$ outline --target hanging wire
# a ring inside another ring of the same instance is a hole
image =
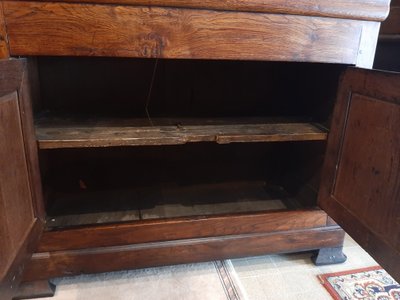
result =
[[[145,111],[148,119],[152,127],[154,125],[150,116],[149,110],[148,110],[151,98],[153,86],[157,69],[158,63],[158,58],[156,58],[155,61],[151,80],[146,102]]]

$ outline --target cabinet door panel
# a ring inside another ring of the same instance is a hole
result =
[[[319,198],[319,205],[386,269],[400,282],[400,74],[349,68],[343,76],[339,90],[328,146]]]
[[[22,81],[18,74],[23,74],[23,68],[18,68],[5,80],[3,76],[11,69],[5,67],[8,63],[1,62],[0,71],[3,71],[0,83],[0,242],[0,298],[9,299],[18,285],[19,278],[24,268],[24,263],[33,251],[42,230],[42,222],[37,218],[33,202],[27,158],[25,151],[25,143],[22,126],[18,95],[21,90],[14,80]]]

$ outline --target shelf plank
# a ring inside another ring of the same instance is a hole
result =
[[[48,119],[44,118],[36,121],[36,135],[40,149],[99,147],[159,145],[175,145],[198,142],[215,142],[219,144],[224,144],[244,142],[263,142],[296,141],[327,140],[327,130],[317,124],[287,120],[253,118],[247,119],[156,119],[152,120],[140,119],[117,119],[77,121],[65,119]]]

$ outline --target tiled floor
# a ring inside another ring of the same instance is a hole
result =
[[[350,238],[346,237],[344,251],[348,257],[347,263],[336,265],[317,267],[310,262],[310,253],[302,253],[283,255],[268,255],[264,256],[230,260],[222,262],[212,262],[138,270],[72,277],[56,279],[57,291],[53,300],[79,300],[94,299],[99,300],[160,299],[169,299],[173,300],[186,299],[216,300],[223,299],[247,299],[251,300],[262,299],[282,300],[289,299],[311,299],[322,300],[331,298],[316,278],[318,274],[341,271],[376,265],[377,263]]]
[[[286,299],[332,299],[319,282],[317,275],[319,274],[342,271],[377,265],[375,261],[361,248],[350,237],[346,236],[344,248],[344,251],[348,258],[346,262],[341,264],[317,267],[310,260],[310,253],[279,255],[271,255],[265,256],[231,260],[247,298],[252,300],[259,299],[283,300]]]

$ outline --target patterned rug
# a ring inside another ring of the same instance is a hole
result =
[[[400,285],[387,273],[379,266],[335,273],[324,274],[318,276],[324,286],[332,296],[336,300],[400,300]]]

